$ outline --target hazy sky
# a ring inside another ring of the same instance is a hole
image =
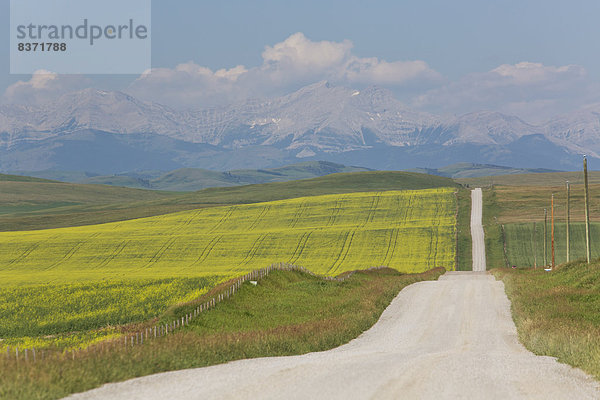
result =
[[[182,108],[196,108],[235,101],[248,97],[265,97],[287,93],[306,84],[326,79],[335,84],[358,88],[374,84],[391,89],[408,107],[439,113],[462,113],[484,109],[493,109],[521,116],[528,121],[537,122],[556,114],[599,101],[600,61],[600,0],[458,0],[312,1],[241,1],[155,0],[152,4],[152,73],[141,76],[33,76],[9,74],[9,0],[0,0],[0,23],[3,39],[0,43],[0,91],[3,103],[33,103],[46,101],[67,91],[89,87],[122,90],[144,99]]]

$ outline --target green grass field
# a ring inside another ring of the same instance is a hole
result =
[[[278,262],[292,263],[324,275],[336,275],[343,272],[375,266],[387,266],[403,272],[422,272],[434,267],[454,268],[455,258],[456,201],[453,188],[413,191],[399,191],[355,193],[306,197],[263,203],[207,208],[115,223],[43,230],[0,233],[0,301],[0,337],[9,337],[22,346],[36,343],[36,335],[66,335],[123,323],[147,320],[158,315],[171,305],[197,297],[220,281]],[[72,343],[60,336],[49,339],[52,344]],[[97,340],[98,332],[90,339]]]
[[[472,249],[470,224],[471,212],[471,190],[461,189],[457,193],[458,210],[457,215],[457,263],[456,270],[467,271],[472,270]]]
[[[554,186],[550,187],[538,186],[496,186],[493,190],[496,194],[496,198],[498,205],[498,222],[503,223],[539,222],[544,220],[544,207],[548,210],[550,216],[552,193],[554,196],[556,221],[566,221],[566,193],[565,186]],[[575,222],[584,220],[584,195],[583,185],[571,185],[571,220]],[[600,219],[600,185],[590,185],[589,191],[590,197],[590,214],[592,219]]]
[[[512,174],[489,176],[462,178],[455,179],[458,183],[465,184],[475,187],[486,187],[491,185],[512,186],[537,186],[552,187],[563,186],[567,180],[574,184],[583,184],[583,173],[580,171],[572,172],[556,172],[538,173]],[[588,178],[590,184],[600,184],[600,171],[589,171]]]
[[[507,253],[509,264],[525,267],[533,267],[537,258],[537,266],[542,266],[544,262],[544,256],[543,251],[544,247],[544,228],[543,223],[536,223],[535,235],[534,236],[533,223],[526,223],[522,224],[509,224],[505,225],[505,229],[507,248]],[[570,252],[570,257],[571,261],[586,257],[585,232],[585,225],[582,223],[571,224],[570,237],[571,241]],[[562,223],[555,223],[555,261],[556,265],[566,263],[566,224]],[[592,254],[593,258],[600,257],[600,223],[593,223],[591,226],[591,235],[592,243],[597,245],[592,247]],[[551,261],[551,224],[548,222],[546,243],[547,253],[546,257],[549,265]]]

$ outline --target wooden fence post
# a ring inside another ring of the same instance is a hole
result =
[[[566,183],[566,197],[567,195],[566,204],[566,263],[570,262],[570,183],[568,180]]]
[[[589,199],[588,182],[587,163],[587,159],[588,158],[584,157],[584,189],[585,211],[585,220],[586,242],[586,255],[587,263],[590,264],[591,260],[591,239],[590,224]]]
[[[555,233],[555,228],[554,207],[554,194],[552,194],[551,199],[551,255],[552,269],[556,268],[555,267],[555,245],[554,247],[555,239],[554,237]]]
[[[545,207],[544,212],[544,238],[543,242],[544,260],[544,268],[546,268],[548,264],[547,257],[547,210]]]

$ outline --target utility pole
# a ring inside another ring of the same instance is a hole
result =
[[[545,207],[544,212],[544,231],[543,246],[543,250],[544,268],[546,268],[548,264],[547,261],[547,210]]]
[[[570,184],[568,180],[566,183],[566,197],[567,195],[566,204],[566,263],[570,262]]]
[[[554,269],[555,265],[555,248],[554,243],[555,243],[554,239],[555,229],[554,206],[554,194],[552,194],[551,199],[551,253],[552,265],[552,269]]]
[[[534,263],[534,269],[538,268],[537,267],[537,255],[536,236],[536,223],[534,220],[533,225],[533,234],[532,232],[533,240],[533,245]]]
[[[584,182],[585,190],[584,188],[585,208],[585,218],[586,240],[586,256],[588,265],[591,261],[591,254],[590,231],[590,227],[589,204],[589,197],[588,184],[587,163],[587,159],[584,155]]]

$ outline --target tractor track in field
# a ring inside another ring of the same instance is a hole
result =
[[[269,235],[268,233],[264,233],[259,236],[254,242],[251,248],[248,252],[244,259],[237,266],[241,266],[245,264],[250,261],[254,257],[264,241]]]
[[[342,247],[338,256],[328,271],[328,275],[334,273],[345,260],[349,252],[354,237],[356,233],[356,229],[352,231],[347,231]]]
[[[396,228],[391,230],[390,237],[386,251],[383,261],[381,265],[384,266],[388,266],[389,268],[389,263],[390,263],[394,253],[397,243],[399,233],[400,229]]]
[[[336,200],[336,201],[331,214],[327,222],[326,226],[330,226],[334,225],[337,218],[341,210],[341,206],[343,202],[346,199],[343,196]]]
[[[49,266],[44,269],[51,269],[66,261],[68,261],[84,244],[97,237],[101,234],[99,233],[95,233],[89,237],[85,240],[80,241],[75,244],[60,260],[56,261]]]
[[[250,231],[255,229],[258,225],[265,217],[268,213],[272,207],[269,205],[263,207],[259,214],[256,218],[248,228],[247,230]]]
[[[164,243],[148,262],[144,267],[145,268],[146,268],[154,264],[160,260],[160,259],[164,254],[175,242],[178,238],[179,237],[172,237]]]
[[[312,235],[313,231],[309,231],[304,233],[303,234],[298,242],[297,246],[288,262],[292,264],[296,263],[301,256],[311,235]]]
[[[303,200],[298,207],[296,211],[291,224],[290,223],[290,228],[294,229],[307,209],[307,200]]]
[[[10,266],[23,260],[40,246],[40,242],[37,242],[28,247],[25,251],[7,264],[7,266]]]
[[[365,220],[361,225],[361,227],[364,227],[374,219],[375,213],[379,204],[380,198],[379,193],[376,193],[371,202],[367,216]]]
[[[234,206],[230,206],[227,211],[221,218],[207,233],[212,233],[216,231],[229,219],[235,210],[237,208]]]
[[[191,264],[194,265],[204,262],[208,257],[216,245],[222,240],[223,236],[224,235],[220,235],[218,236],[214,236],[205,247],[200,255],[196,261]]]
[[[118,245],[115,250],[111,255],[96,266],[96,268],[100,268],[105,266],[115,259],[118,255],[122,253],[122,252],[129,243],[130,242],[129,240],[125,240]]]

